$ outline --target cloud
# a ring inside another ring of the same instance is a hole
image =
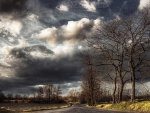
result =
[[[98,0],[96,3],[97,12],[99,16],[104,17],[104,18],[109,20],[112,19],[116,18],[116,15],[123,16],[127,14],[130,14],[128,15],[135,13],[133,12],[137,11],[138,5],[139,7],[139,1],[141,0]]]
[[[13,61],[10,59],[6,59],[5,62],[12,66],[8,68],[6,68],[1,66],[0,69],[0,77],[1,89],[4,91],[9,91],[13,93],[14,92],[20,92],[18,91],[17,90],[18,88],[22,89],[26,88],[26,89],[30,90],[30,86],[40,85],[49,83],[58,84],[70,83],[72,82],[79,81],[81,80],[80,73],[81,75],[80,68],[80,64],[76,62],[74,62],[74,59],[71,59],[67,57],[62,59],[56,60],[52,60],[49,58],[39,58],[34,60],[26,59],[14,59]],[[21,92],[24,93],[26,93],[26,91]]]
[[[14,18],[21,18],[25,16],[27,11],[26,8],[26,2],[29,0],[0,0],[0,13],[2,14],[6,14],[11,15],[9,14],[13,15]]]
[[[1,17],[0,26],[1,24],[0,29],[8,30],[6,31],[10,32],[13,36],[15,36],[19,35],[21,30],[22,30],[23,26],[21,22],[22,21],[16,20],[12,20],[11,18],[13,17],[9,16],[5,16],[7,17]]]
[[[26,0],[1,0],[0,3],[0,11],[5,12],[10,12],[14,10],[20,10],[24,7],[25,3]]]
[[[52,28],[48,28],[41,31],[38,37],[40,38],[38,39],[44,40],[48,43],[52,44],[51,45],[51,46],[55,46],[57,42],[60,42],[57,40],[60,40],[58,39],[62,37],[59,37],[59,30],[58,32],[57,28],[53,27]]]
[[[10,37],[8,37],[9,42],[13,42],[12,43],[15,41],[14,38]]]
[[[17,21],[13,21],[9,23],[7,23],[7,25],[6,30],[7,28],[9,32],[10,30],[10,34],[11,33],[14,35],[20,34],[20,30],[22,29],[22,25],[21,22]],[[9,27],[8,28],[8,26],[9,26]]]
[[[43,40],[51,45],[63,44],[64,42],[68,41],[70,43],[74,43],[83,41],[89,33],[92,33],[93,28],[100,23],[100,19],[92,20],[85,18],[80,19],[82,20],[74,21],[69,21],[67,25],[63,25],[58,28],[55,27],[47,28],[41,31],[38,37],[39,39]]]
[[[28,40],[22,37],[22,39],[18,39],[18,43],[20,44],[16,45],[16,47],[21,47],[22,48],[29,45]]]
[[[58,10],[63,11],[68,11],[70,9],[68,7],[64,5],[59,5],[61,6],[57,7]]]
[[[82,0],[80,3],[87,11],[96,12],[96,6],[95,8],[96,3],[94,2],[90,2],[86,0]]]
[[[54,27],[48,28],[45,29],[40,32],[37,38],[43,41],[49,45],[51,47],[55,54],[56,55],[51,58],[56,59],[60,59],[66,57],[73,57],[77,50],[82,50],[81,45],[85,43],[85,39],[89,36],[92,35],[93,31],[95,31],[96,27],[100,24],[101,20],[101,19],[97,18],[99,19],[92,20],[85,18],[80,19],[82,20],[74,21],[69,21],[68,24],[60,26],[59,28]]]
[[[141,10],[145,7],[146,7],[150,4],[150,0],[140,0],[140,3],[138,8]]]
[[[96,5],[102,8],[106,8],[110,6],[111,5],[113,1],[111,0],[98,0],[96,3]]]
[[[67,95],[71,89],[77,89],[75,90],[80,91],[81,87],[80,88],[81,82],[82,81],[78,81],[74,82],[71,82],[70,84],[70,82],[62,84],[61,85],[62,90],[63,88],[62,92],[63,96],[67,96]]]
[[[110,6],[112,4],[112,0],[99,0],[95,1],[91,0],[87,1],[89,0],[81,0],[80,5],[81,5],[88,11],[93,12],[97,12],[98,11],[97,8],[106,8]]]
[[[69,21],[67,25],[63,25],[62,28],[64,35],[65,38],[68,39],[76,39],[74,40],[79,39],[83,40],[87,37],[85,37],[87,32],[87,35],[90,31],[91,33],[91,31],[94,26],[94,21],[92,20],[90,20],[86,18],[82,18],[81,20],[77,21]]]
[[[53,48],[54,53],[55,51],[55,56],[51,57],[55,59],[60,59],[68,57],[68,58],[72,58],[74,55],[76,50],[75,49],[74,45],[73,45],[69,43],[65,42],[65,43],[58,45]]]
[[[46,26],[44,25],[40,22],[40,17],[37,15],[33,13],[29,13],[26,17],[22,19],[22,21],[23,27],[21,31],[21,35],[26,38],[35,38],[36,37],[35,34],[41,30]]]
[[[28,59],[32,58],[30,59],[35,58],[42,58],[53,54],[53,51],[50,50],[45,47],[46,46],[40,45],[34,45],[32,46],[27,46],[25,47],[21,46],[15,47],[7,46],[2,48],[1,53],[2,53],[4,54],[6,58],[17,58]]]
[[[55,9],[55,8],[59,3],[60,5],[60,2],[64,1],[62,0],[38,0],[40,2],[38,3],[43,4],[41,5],[47,8],[54,9]],[[34,0],[34,1],[38,1],[36,0]]]

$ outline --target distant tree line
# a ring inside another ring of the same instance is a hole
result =
[[[61,89],[59,85],[47,84],[48,85],[43,85],[38,87],[36,92],[32,95],[34,96],[29,95],[31,96],[27,95],[18,95],[20,94],[13,95],[12,93],[5,95],[1,90],[0,93],[0,103],[4,102],[11,103],[11,102],[14,103],[30,103],[28,102],[33,103],[48,103],[52,104],[57,103],[63,103],[65,102],[62,96],[60,95],[62,94]]]
[[[129,100],[129,97],[131,102],[134,102],[136,98],[146,98],[143,95],[139,96],[139,92],[136,88],[137,84],[138,84],[147,80],[149,81],[150,55],[150,8],[146,8],[131,15],[126,15],[123,17],[119,17],[113,20],[101,22],[100,27],[97,27],[92,37],[87,37],[87,42],[89,49],[88,51],[84,51],[80,56],[81,61],[84,67],[85,72],[83,75],[82,88],[82,92],[81,97],[85,97],[85,101],[92,106],[101,101],[101,97],[107,89],[103,89],[101,82],[103,81],[114,87],[106,93],[106,100],[110,97],[113,104],[118,103],[124,100]],[[127,83],[130,84],[130,89],[125,89],[125,86]],[[149,96],[149,92],[147,91],[147,99]]]
[[[61,93],[62,95],[61,89],[59,85],[56,86],[52,84],[46,84],[48,85],[40,86],[39,86],[37,91],[37,95],[35,95],[35,102],[39,102],[54,103],[59,103],[63,101],[62,97],[61,99]]]

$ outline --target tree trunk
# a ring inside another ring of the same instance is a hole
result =
[[[91,98],[91,106],[94,106],[94,103],[93,92],[90,93],[92,93]]]
[[[120,85],[118,97],[118,103],[120,103],[121,102],[123,97],[122,98],[123,92],[124,84],[122,79],[120,77]]]
[[[129,62],[131,67],[130,66],[131,70],[131,87],[132,85],[131,94],[131,102],[133,103],[135,99],[135,67],[133,61],[133,55],[132,57],[131,55],[130,60]],[[132,50],[131,53],[132,55]]]
[[[132,80],[131,83],[132,87],[131,98],[131,102],[133,103],[135,99],[135,78],[136,77],[132,76]]]
[[[112,96],[112,104],[115,104],[116,102],[116,95],[115,97],[116,89],[116,83],[117,77],[115,77],[114,84],[114,88]]]

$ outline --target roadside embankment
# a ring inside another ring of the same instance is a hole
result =
[[[127,111],[131,111],[129,112],[133,111],[150,113],[150,101],[140,101],[142,102],[137,102],[133,103],[129,102],[122,102],[114,105],[110,104],[98,104],[98,105],[94,107],[87,106],[85,107],[94,108],[101,109],[114,110]]]

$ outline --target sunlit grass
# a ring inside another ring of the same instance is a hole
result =
[[[101,104],[96,106],[96,108],[105,109],[119,110],[124,111],[133,111],[146,112],[150,112],[150,101],[144,101],[140,102],[137,102],[133,103],[129,102],[122,102],[118,104],[113,105],[111,104]]]

